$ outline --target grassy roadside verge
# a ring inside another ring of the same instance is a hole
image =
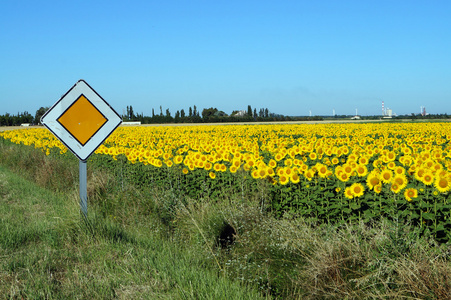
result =
[[[181,249],[151,233],[156,229],[150,222],[147,228],[133,232],[92,212],[87,226],[79,217],[77,193],[58,193],[49,191],[0,166],[0,294],[3,299],[108,299],[112,298],[127,299],[139,298],[160,299],[256,299],[260,296],[251,290],[222,276],[199,260],[198,255]]]

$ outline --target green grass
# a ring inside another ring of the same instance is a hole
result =
[[[94,211],[90,211],[87,224],[80,217],[76,193],[57,193],[41,187],[23,178],[0,166],[0,298],[11,299],[108,299],[112,298],[127,299],[140,298],[151,299],[166,298],[183,299],[259,299],[258,293],[228,278],[210,266],[196,253],[178,246],[163,239],[156,233],[160,229],[150,222],[141,228],[129,231],[121,225],[98,215]]]

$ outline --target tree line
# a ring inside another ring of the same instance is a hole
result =
[[[156,112],[153,107],[151,116],[144,116],[143,114],[135,113],[131,105],[126,107],[126,113],[122,115],[123,121],[137,121],[143,124],[162,123],[206,123],[229,122],[247,122],[270,121],[276,121],[287,120],[288,117],[272,113],[271,114],[267,108],[253,109],[249,104],[247,110],[238,111],[234,111],[229,115],[224,112],[212,107],[208,108],[205,108],[200,112],[196,106],[190,107],[186,113],[184,109],[177,110],[173,116],[168,108],[164,112],[162,106],[159,107],[159,111]]]
[[[143,124],[178,123],[208,123],[245,122],[278,121],[303,120],[314,120],[323,118],[311,117],[290,117],[269,112],[268,108],[252,109],[251,105],[248,105],[247,110],[235,110],[229,115],[222,111],[212,107],[199,110],[196,106],[190,107],[186,113],[184,109],[178,110],[173,116],[168,108],[163,111],[162,105],[157,112],[153,107],[151,116],[145,116],[134,111],[132,105],[126,107],[126,110],[122,116],[123,121],[137,121]],[[12,115],[8,113],[4,115],[0,115],[0,126],[19,126],[25,123],[36,125],[40,124],[40,119],[50,107],[40,107],[36,112],[34,116],[26,111],[22,113],[17,113],[17,115]]]
[[[17,113],[17,115],[9,115],[11,114],[7,113],[4,115],[0,115],[0,126],[19,126],[22,124],[27,123],[31,124],[35,123],[35,117],[26,111],[22,113]]]

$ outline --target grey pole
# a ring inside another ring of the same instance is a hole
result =
[[[86,219],[87,217],[87,162],[85,161],[79,160],[79,185],[80,205],[80,209]]]

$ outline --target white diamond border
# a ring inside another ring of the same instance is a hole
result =
[[[86,161],[88,158],[123,121],[113,108],[95,91],[83,80],[80,80],[64,95],[42,116],[41,123],[46,127],[72,152],[82,161]],[[108,121],[94,134],[84,146],[79,143],[57,120],[81,95],[82,94],[103,114]]]

